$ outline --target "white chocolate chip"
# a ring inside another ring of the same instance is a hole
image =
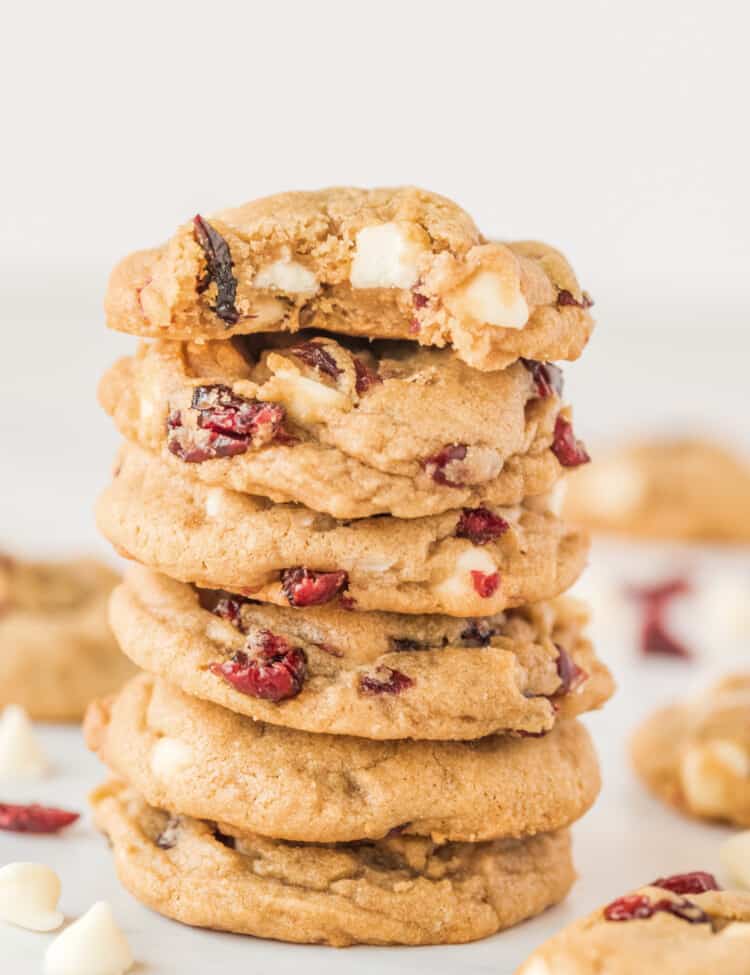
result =
[[[533,958],[521,968],[519,975],[551,975],[548,965],[541,958]]]
[[[745,751],[731,741],[723,740],[716,740],[702,745],[687,749],[682,758],[680,769],[681,784],[688,804],[695,812],[710,816],[721,816],[725,814],[733,785],[732,778],[750,775],[750,759]]]
[[[12,705],[6,708],[0,720],[0,780],[27,779],[37,779],[43,777],[48,770],[48,763],[34,735],[32,726],[23,708]]]
[[[750,891],[750,830],[735,835],[725,842],[720,849],[720,859],[731,880],[739,886]]]
[[[564,478],[556,483],[549,493],[547,501],[549,511],[556,516],[561,516],[568,485],[568,483]]]
[[[139,411],[141,420],[147,420],[151,418],[156,410],[153,402],[150,398],[144,397],[140,401]]]
[[[57,910],[61,889],[60,881],[56,873],[45,865],[25,862],[10,863],[0,870],[0,920],[34,931],[43,932],[51,931],[59,927],[63,923],[64,915]]]
[[[477,322],[505,328],[522,329],[527,324],[529,316],[529,308],[520,288],[520,284],[517,278],[510,278],[496,271],[488,270],[479,270],[467,281],[445,297],[445,304],[456,317],[472,319]]]
[[[750,922],[732,922],[722,929],[720,933],[722,937],[736,937],[750,939]]]
[[[207,515],[212,518],[219,516],[223,507],[224,493],[224,489],[220,488],[212,488],[207,493],[205,503],[205,510]]]
[[[274,289],[288,293],[315,294],[319,288],[319,282],[315,274],[298,262],[291,260],[278,260],[261,268],[255,276],[254,283],[255,288]]]
[[[265,399],[282,403],[291,417],[301,423],[313,423],[322,419],[331,410],[346,410],[351,404],[349,398],[337,389],[302,375],[297,366],[281,356],[272,353],[266,360],[267,367],[275,374],[264,386],[263,393]]]
[[[471,572],[479,572],[490,575],[497,572],[497,567],[489,554],[481,548],[473,547],[463,551],[456,560],[454,571],[436,587],[436,591],[448,608],[453,609],[460,608],[469,598],[472,604],[477,597]]]
[[[160,779],[166,779],[178,776],[189,769],[194,763],[194,757],[191,748],[183,741],[163,736],[152,749],[150,763],[153,774]]]
[[[423,232],[414,225],[389,222],[364,228],[357,233],[355,251],[350,273],[350,282],[354,288],[412,288],[418,280],[420,261],[426,251]]]
[[[581,507],[588,507],[593,513],[603,517],[620,517],[634,510],[643,499],[646,489],[646,478],[636,465],[626,461],[604,462],[576,475],[575,489],[578,495],[578,502]]]
[[[124,975],[135,963],[127,941],[115,922],[110,906],[105,902],[97,902],[85,914],[65,930],[49,945],[45,957],[45,975]]]

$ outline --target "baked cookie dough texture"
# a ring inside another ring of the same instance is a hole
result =
[[[120,647],[142,673],[89,707],[84,735],[112,776],[92,797],[96,822],[109,838],[120,880],[143,904],[187,924],[281,940],[335,945],[460,943],[491,935],[559,903],[575,881],[568,830],[594,803],[601,783],[594,745],[578,717],[605,704],[615,685],[587,636],[587,608],[564,594],[585,568],[589,539],[559,516],[558,494],[567,472],[590,459],[574,432],[558,360],[578,358],[592,330],[591,303],[562,254],[543,244],[488,241],[455,203],[420,189],[291,192],[186,222],[165,245],[127,257],[113,272],[106,300],[107,324],[141,338],[134,354],[113,364],[100,383],[99,398],[124,440],[96,513],[101,531],[132,565],[110,599],[110,622]]]
[[[703,819],[722,821],[750,829],[750,671],[731,675],[700,695],[657,711],[644,722],[633,738],[631,752],[636,771],[653,794],[685,814]]]
[[[120,651],[108,625],[107,606],[110,593],[119,581],[117,574],[105,565],[91,559],[53,562],[31,561],[0,553],[0,710],[8,705],[21,705],[34,720],[69,722],[80,721],[89,702],[97,696],[115,691],[136,669]]]
[[[644,975],[658,972],[700,975],[714,971],[730,975],[746,975],[750,969],[750,894],[721,890],[711,874],[693,872],[657,880],[614,901],[560,932],[533,954],[516,975]]]
[[[738,544],[750,542],[750,461],[722,446],[708,441],[689,439],[669,439],[633,444],[598,458],[595,467],[579,470],[568,482],[564,512],[572,520],[593,530],[638,538]]]

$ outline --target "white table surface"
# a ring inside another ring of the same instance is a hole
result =
[[[644,549],[599,544],[593,556],[600,569],[592,574],[587,591],[601,607],[595,634],[600,652],[615,670],[620,688],[606,709],[586,719],[599,747],[605,786],[596,807],[575,827],[575,857],[580,878],[566,902],[536,919],[484,941],[464,946],[393,949],[358,947],[344,950],[283,944],[197,930],[163,919],[141,906],[118,885],[106,842],[94,830],[86,812],[85,795],[104,776],[97,760],[85,751],[78,729],[38,726],[39,735],[55,766],[48,779],[31,785],[0,785],[0,798],[6,801],[37,801],[84,811],[83,820],[59,837],[30,837],[0,832],[0,864],[23,859],[47,863],[59,873],[63,883],[61,906],[68,918],[75,918],[96,900],[108,899],[134,950],[139,975],[260,972],[309,973],[452,972],[510,974],[538,944],[570,921],[599,904],[660,875],[697,869],[721,872],[717,851],[731,830],[684,820],[648,796],[632,775],[626,756],[626,740],[637,722],[661,702],[701,687],[714,672],[721,673],[743,658],[750,634],[733,641],[706,616],[706,597],[715,578],[747,579],[748,554],[664,550],[655,561]],[[634,644],[636,616],[625,601],[612,602],[622,583],[659,577],[687,565],[698,585],[697,593],[675,608],[673,626],[699,654],[693,662],[640,658]],[[42,972],[42,953],[53,936],[28,933],[0,924],[0,971],[20,975]]]

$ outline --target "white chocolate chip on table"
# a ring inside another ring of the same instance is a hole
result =
[[[125,975],[133,966],[134,960],[127,941],[115,922],[110,906],[105,902],[98,902],[91,907],[88,912],[68,927],[49,945],[45,957],[45,975]]]
[[[24,709],[10,704],[4,711],[0,720],[0,781],[24,779],[39,779],[48,772],[48,763],[40,746],[34,735],[33,728]]]
[[[18,862],[8,864],[0,869],[0,920],[32,931],[45,932],[54,930],[63,924],[64,916],[57,908],[61,890],[60,880],[55,872],[45,865],[27,862]]]

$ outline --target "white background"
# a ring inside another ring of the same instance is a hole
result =
[[[95,383],[108,362],[134,348],[133,340],[106,331],[100,309],[109,267],[128,250],[159,242],[187,217],[267,193],[339,183],[370,185],[412,182],[454,197],[471,212],[487,235],[542,238],[563,248],[597,301],[598,330],[584,359],[566,370],[578,430],[594,446],[657,430],[702,432],[750,446],[748,419],[748,173],[749,7],[738,0],[635,0],[620,2],[382,0],[378,2],[86,3],[17,3],[4,21],[0,79],[3,95],[0,166],[0,296],[3,368],[0,383],[0,545],[41,552],[108,551],[95,534],[90,507],[106,476],[117,438],[95,403]],[[547,931],[642,876],[692,865],[715,866],[714,832],[677,823],[637,791],[621,762],[623,735],[639,712],[670,693],[672,670],[626,677],[624,689],[613,707],[595,720],[605,754],[608,785],[600,806],[578,833],[583,882],[566,908],[530,927],[473,948],[400,954],[356,954],[357,966],[367,971],[448,968],[505,973]],[[102,893],[117,902],[148,972],[204,973],[225,957],[229,973],[249,964],[290,972],[310,959],[349,971],[354,954],[310,953],[224,938],[220,943],[173,925],[147,926],[147,915],[115,887],[107,853],[84,831],[69,846],[45,847],[67,877],[65,909],[74,914]],[[40,797],[55,800],[58,787],[77,802],[97,772],[68,746],[69,738],[54,738],[63,784],[53,779]],[[14,974],[38,971],[37,941],[14,941]],[[75,879],[78,856],[90,866],[79,886]],[[4,837],[0,862],[17,855]]]

